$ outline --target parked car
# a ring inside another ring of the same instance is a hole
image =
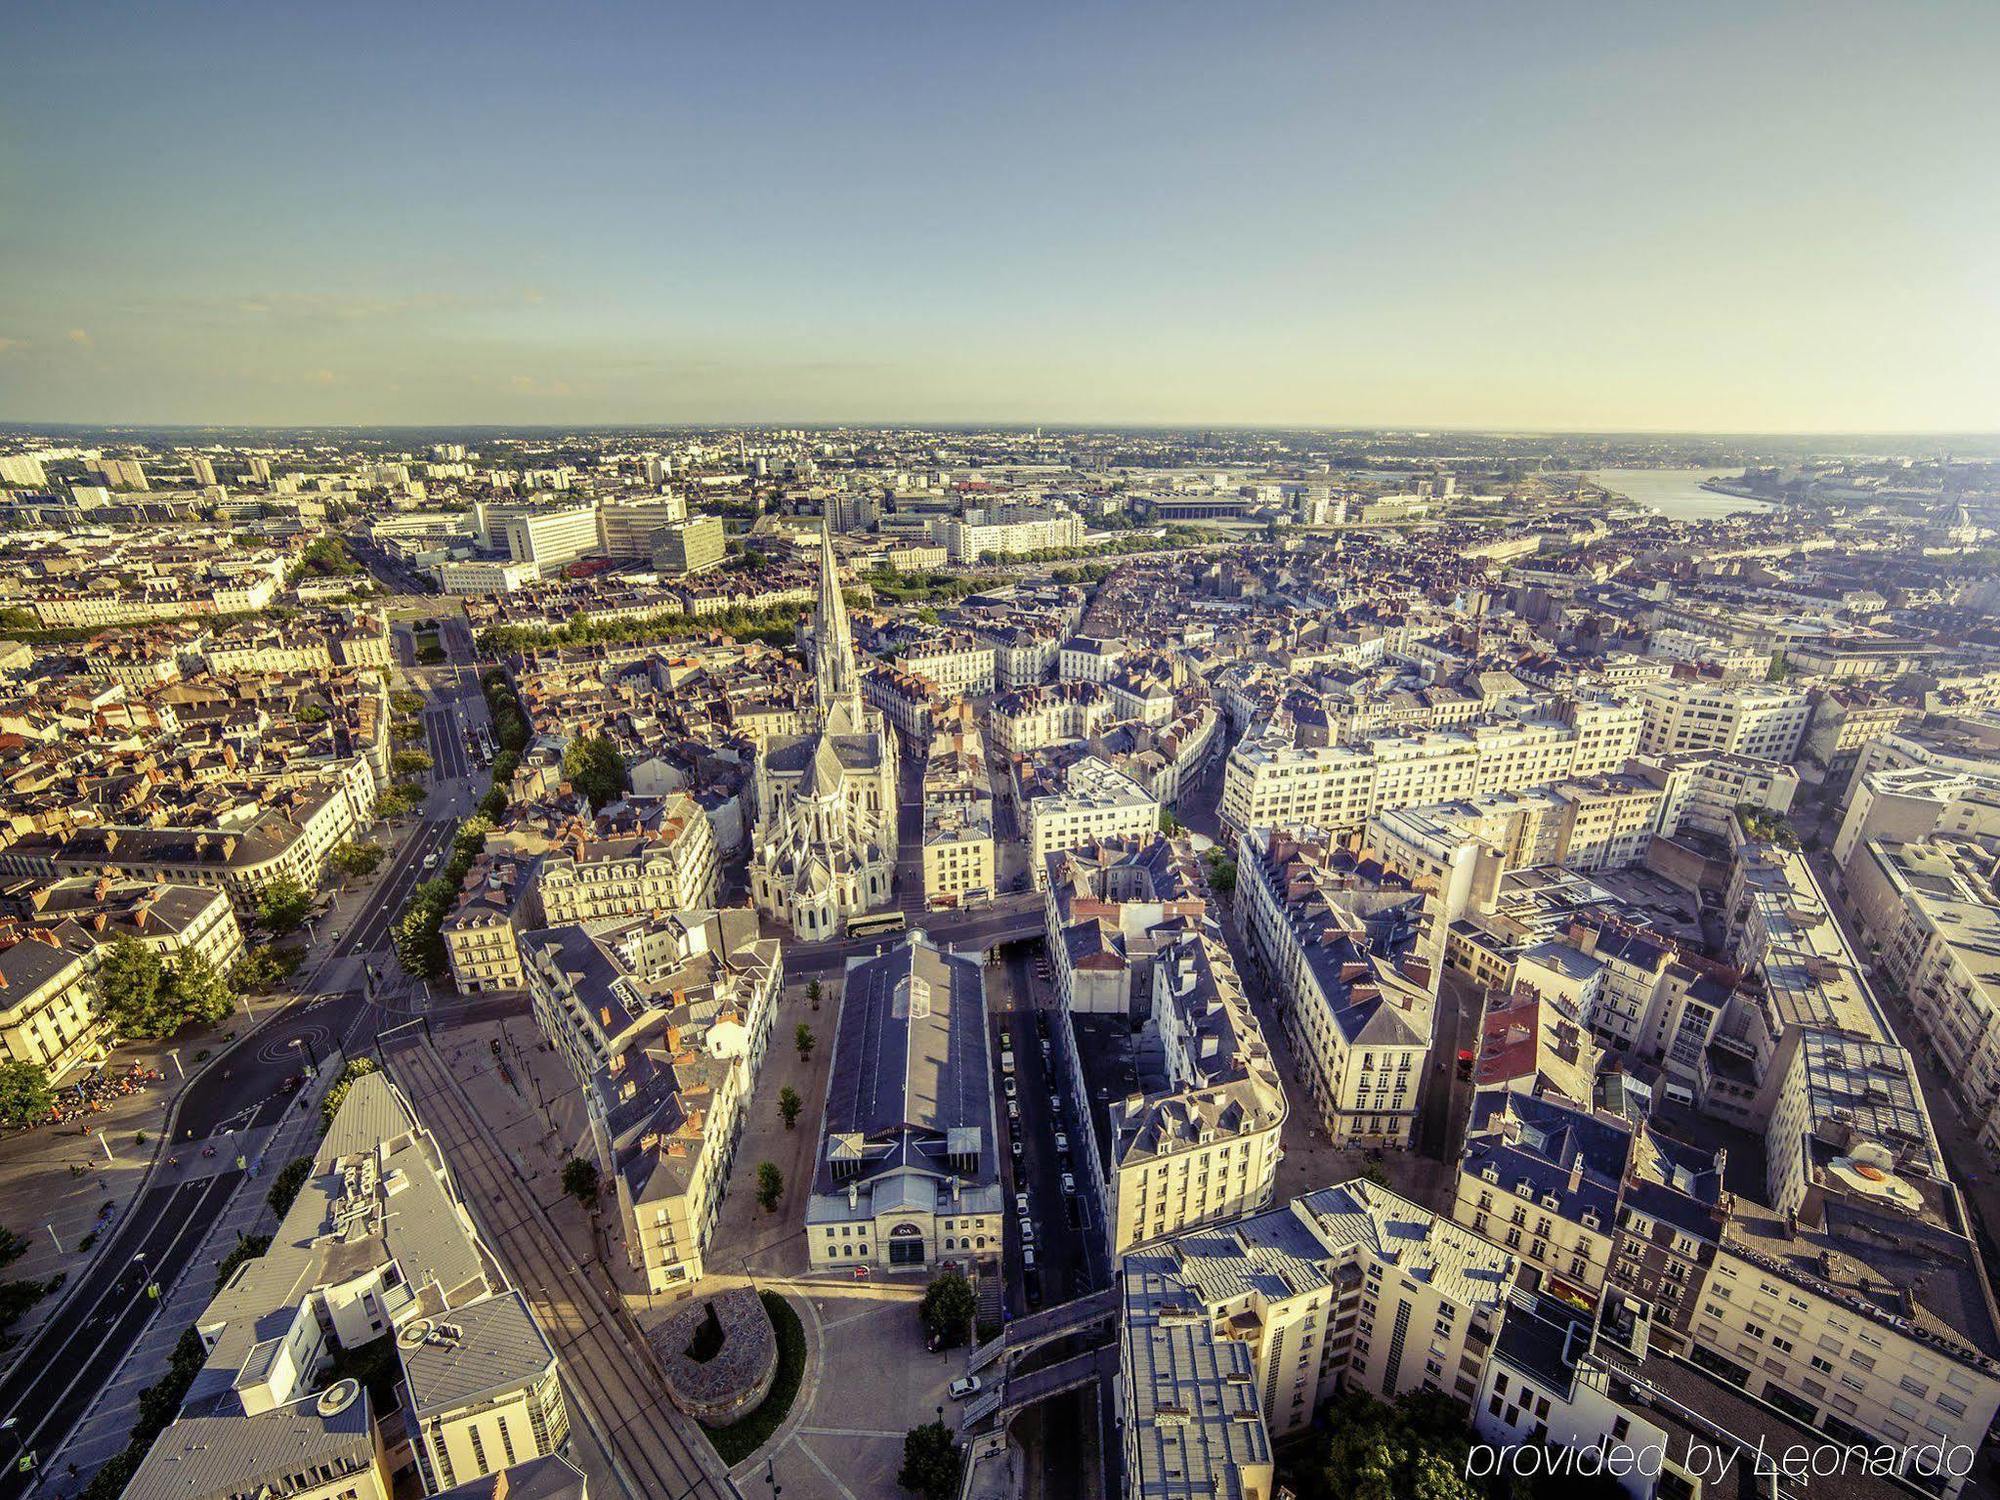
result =
[[[1040,1308],[1043,1299],[1041,1281],[1038,1271],[1031,1266],[1026,1269],[1024,1276],[1024,1291],[1029,1308]]]
[[[1010,1100],[1017,1098],[1017,1086],[1015,1080],[1012,1076],[1008,1076],[1003,1079],[1003,1090],[1006,1097]]]
[[[1036,1260],[1035,1251],[1032,1245],[1024,1244],[1023,1253],[1023,1263],[1025,1268],[1032,1269],[1036,1266]]]
[[[1054,1137],[1056,1149],[1060,1153],[1068,1153],[1068,1140],[1065,1132],[1058,1130]]]
[[[1028,1218],[1024,1218],[1021,1222],[1021,1236],[1025,1247],[1035,1244],[1036,1234],[1034,1222]]]
[[[964,1400],[978,1393],[983,1387],[982,1379],[978,1376],[968,1375],[952,1381],[948,1387],[948,1394],[952,1400]]]
[[[1003,1074],[1012,1075],[1015,1070],[1014,1056],[1010,1050],[1001,1054],[1001,1063]]]
[[[1015,1193],[1015,1205],[1017,1214],[1024,1219],[1030,1214],[1030,1202],[1028,1194],[1024,1191]]]
[[[1076,1186],[1073,1174],[1065,1171],[1061,1177],[1061,1190],[1068,1195],[1074,1195],[1076,1191]]]
[[[1018,1159],[1022,1157],[1024,1153],[1023,1143],[1018,1135],[1011,1139],[1010,1147],[1012,1155]]]
[[[1011,1098],[1006,1100],[1008,1120],[1017,1122],[1020,1118],[1019,1104],[1017,1099]]]

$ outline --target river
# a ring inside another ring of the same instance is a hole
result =
[[[1769,503],[1714,493],[1700,487],[1702,481],[1713,477],[1732,478],[1733,473],[1693,467],[1689,469],[1610,469],[1588,472],[1587,479],[1613,493],[1629,498],[1634,503],[1649,506],[1671,519],[1689,521],[1719,518],[1733,513],[1769,511]]]

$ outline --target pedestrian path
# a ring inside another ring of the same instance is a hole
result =
[[[266,1200],[272,1180],[287,1161],[311,1154],[318,1143],[319,1095],[338,1075],[342,1061],[337,1054],[325,1062],[318,1079],[303,1096],[311,1102],[304,1108],[295,1106],[271,1132],[253,1132],[263,1140],[246,1139],[244,1156],[250,1169],[200,1249],[174,1286],[161,1288],[160,1310],[60,1449],[43,1462],[45,1473],[62,1474],[74,1463],[80,1484],[125,1447],[137,1417],[139,1395],[165,1373],[177,1341],[199,1316],[216,1291],[215,1268],[243,1236],[270,1233],[277,1221]],[[221,1170],[234,1170],[235,1162],[202,1162]]]

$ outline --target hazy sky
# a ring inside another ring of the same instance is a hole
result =
[[[1792,430],[1995,430],[2000,421],[2000,3],[1685,3],[1087,4],[443,4],[96,4],[6,5],[0,23],[0,420],[251,422],[1101,421]]]

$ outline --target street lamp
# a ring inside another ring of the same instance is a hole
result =
[[[295,1050],[303,1050],[307,1061],[305,1076],[309,1081],[317,1076],[317,1059],[309,1034],[292,1038],[287,1046]]]

